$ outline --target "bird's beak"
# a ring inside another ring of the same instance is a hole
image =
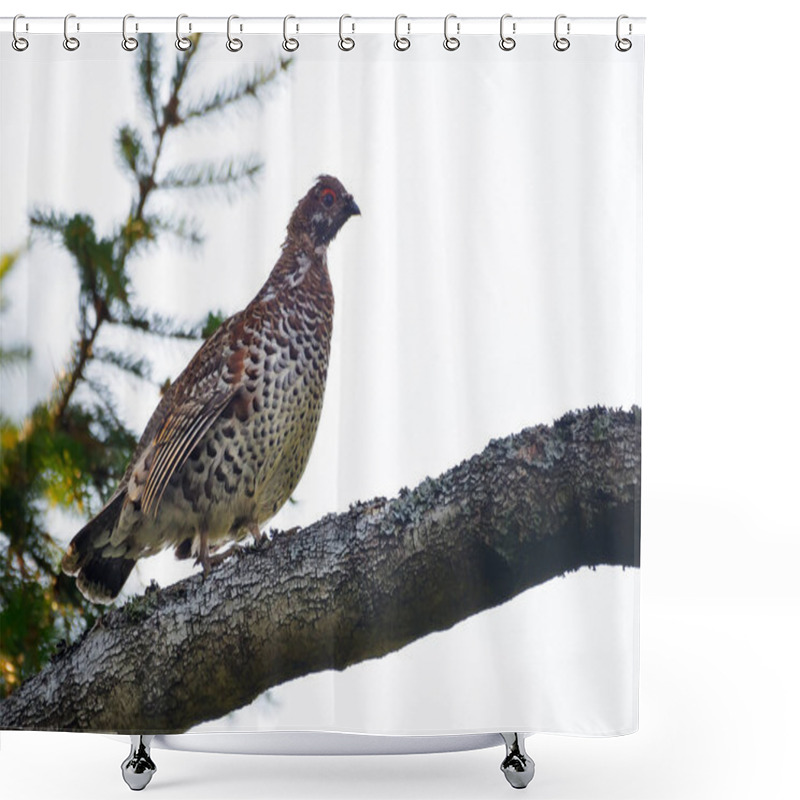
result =
[[[348,200],[347,209],[350,216],[356,215],[360,215],[361,213],[359,208],[351,195]]]

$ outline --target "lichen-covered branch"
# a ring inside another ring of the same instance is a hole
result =
[[[485,450],[438,477],[392,499],[379,498],[325,518],[302,530],[275,535],[271,541],[244,550],[212,571],[205,581],[199,574],[162,590],[154,589],[111,612],[80,640],[0,704],[0,728],[111,731],[134,733],[178,732],[247,704],[266,689],[318,670],[337,669],[391,652],[431,632],[446,629],[477,612],[498,605],[526,589],[585,565],[639,565],[640,412],[596,408],[567,414],[551,426],[540,425],[490,443]]]

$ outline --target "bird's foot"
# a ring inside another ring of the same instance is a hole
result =
[[[264,543],[267,538],[266,533],[262,533],[257,523],[251,523],[248,529],[252,536],[254,541],[254,546],[257,547]]]
[[[232,544],[229,548],[222,552],[209,555],[207,560],[208,568],[220,564],[233,554],[241,551],[242,547],[237,544]],[[204,568],[205,570],[205,563]]]
[[[197,565],[202,564],[203,568],[203,577],[206,578],[210,571],[210,556],[207,532],[202,532],[200,536],[200,542],[199,551],[194,563]]]

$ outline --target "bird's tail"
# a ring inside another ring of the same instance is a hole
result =
[[[124,503],[124,493],[120,492],[82,529],[73,538],[62,560],[62,571],[71,575],[75,575],[78,588],[87,599],[95,603],[108,604],[116,598],[135,564],[135,559],[126,558],[122,555],[112,555],[113,548],[107,547]]]

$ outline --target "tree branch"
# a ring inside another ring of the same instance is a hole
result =
[[[320,670],[337,669],[396,650],[433,631],[439,631],[565,572],[603,564],[637,567],[639,563],[640,409],[626,412],[595,408],[569,413],[551,426],[540,425],[490,443],[482,453],[396,497],[355,504],[347,513],[327,516],[302,531],[277,534],[271,542],[247,549],[212,571],[205,581],[199,574],[162,590],[152,589],[105,616],[93,629],[0,704],[0,728],[112,731],[134,733],[178,732],[241,707],[272,686]]]
[[[59,383],[56,394],[57,398],[53,412],[53,427],[60,427],[67,408],[80,380],[84,378],[84,371],[89,360],[93,358],[92,350],[102,325],[107,318],[107,314],[97,313],[94,321],[88,333],[82,332],[71,365],[66,372],[63,384]]]

